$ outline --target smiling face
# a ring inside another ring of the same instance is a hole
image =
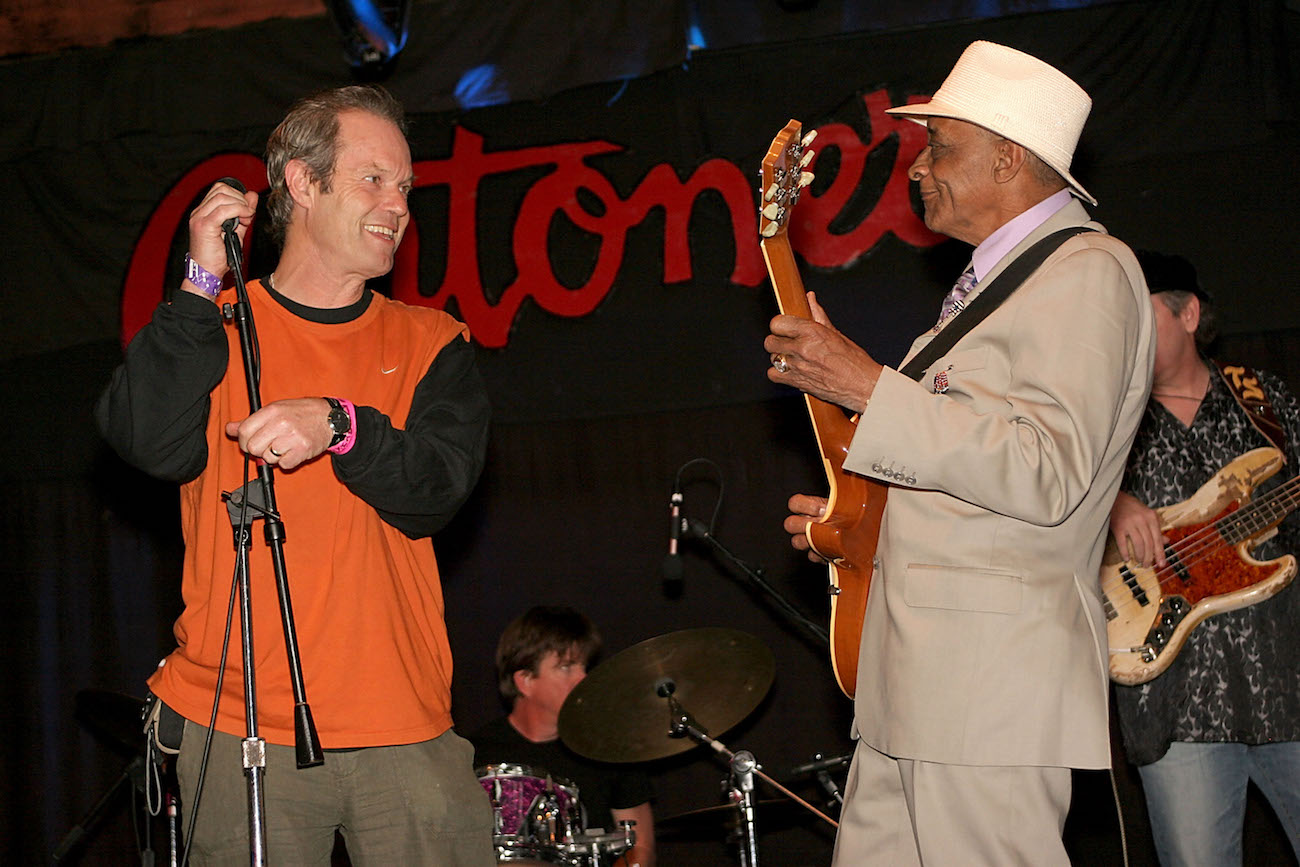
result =
[[[401,131],[390,120],[359,110],[340,113],[334,170],[328,190],[295,159],[289,169],[296,202],[302,206],[299,232],[292,232],[290,237],[310,244],[310,254],[326,273],[346,284],[381,276],[393,268],[395,252],[409,221],[407,199],[414,182],[409,147]],[[295,186],[291,178],[301,172],[307,173]]]
[[[993,179],[997,166],[999,137],[973,124],[953,119],[936,117],[928,119],[928,143],[909,168],[909,178],[917,182],[925,213],[924,222],[931,230],[977,246],[1001,224],[996,206],[997,186]]]

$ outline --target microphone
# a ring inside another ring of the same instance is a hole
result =
[[[681,518],[679,524],[682,540],[694,538],[707,540],[711,539],[709,528],[700,521],[694,518]]]
[[[680,490],[674,490],[670,502],[670,533],[667,553],[664,559],[662,568],[663,578],[663,593],[669,598],[679,598],[683,591],[683,569],[678,549],[681,536],[682,522],[680,514],[683,497]]]
[[[801,776],[809,774],[823,772],[847,766],[851,763],[852,755],[845,755],[829,758],[823,758],[820,754],[816,754],[815,759],[808,763],[794,767],[790,772],[790,776]]]
[[[241,194],[248,192],[245,185],[237,179],[232,177],[224,177],[215,182],[227,185],[233,188]],[[223,222],[222,227],[223,232],[228,234],[234,232],[239,222],[237,217],[231,217]]]

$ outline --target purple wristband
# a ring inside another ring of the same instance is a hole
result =
[[[223,280],[205,269],[192,259],[189,253],[184,256],[185,278],[200,289],[211,298],[216,298],[221,292]]]
[[[347,453],[354,446],[356,431],[356,413],[354,404],[349,400],[341,398],[334,398],[346,412],[349,418],[349,429],[341,441],[327,449],[330,453],[338,455]]]

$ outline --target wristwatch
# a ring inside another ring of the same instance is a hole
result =
[[[339,399],[331,397],[324,397],[331,407],[327,420],[333,434],[332,440],[326,450],[333,450],[347,439],[352,428],[350,415]]]

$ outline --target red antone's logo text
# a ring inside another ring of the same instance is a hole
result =
[[[766,277],[758,243],[755,189],[750,174],[724,159],[709,159],[682,182],[670,164],[655,165],[626,199],[620,196],[605,176],[585,162],[591,156],[621,152],[621,147],[601,140],[485,153],[482,136],[457,126],[449,158],[415,162],[417,187],[444,186],[449,192],[446,266],[441,284],[431,296],[419,293],[419,228],[412,219],[397,255],[392,276],[392,297],[405,303],[443,308],[452,299],[477,342],[490,348],[506,346],[513,319],[526,298],[554,315],[577,318],[593,311],[609,293],[622,266],[627,233],[657,207],[664,211],[663,283],[685,282],[693,276],[688,229],[693,202],[706,190],[719,194],[730,212],[736,254],[730,282],[753,287]],[[927,230],[911,208],[906,167],[925,144],[924,127],[886,115],[887,93],[878,91],[864,97],[873,133],[867,144],[845,123],[819,126],[816,150],[838,149],[840,166],[828,188],[802,199],[788,230],[792,245],[812,266],[847,267],[872,248],[887,230],[913,246],[932,246],[943,238]],[[125,343],[146,323],[163,295],[167,249],[186,220],[185,210],[198,194],[218,178],[234,176],[255,192],[267,189],[263,160],[249,154],[221,154],[204,161],[186,174],[167,195],[151,217],[133,255],[124,290],[122,328]],[[552,169],[529,186],[516,213],[511,241],[516,278],[490,300],[479,271],[478,208],[481,181],[491,176],[548,166]],[[557,212],[599,240],[597,260],[583,286],[566,286],[555,276],[548,246],[549,229]],[[859,186],[868,156],[892,135],[898,135],[898,151],[890,174],[872,211],[850,231],[835,233],[829,228]],[[578,203],[580,189],[599,202],[598,215]]]

